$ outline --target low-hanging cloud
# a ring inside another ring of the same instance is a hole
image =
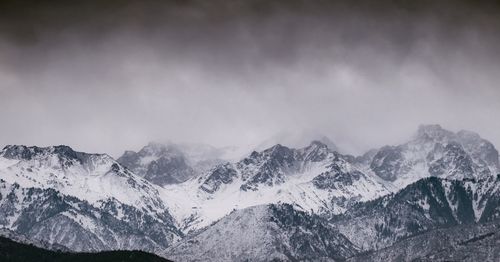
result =
[[[365,2],[356,7],[346,4],[329,5],[322,1],[286,1],[268,5],[258,1],[238,1],[238,5],[216,0],[212,6],[196,0],[186,4],[130,1],[130,5],[110,7],[95,4],[82,9],[83,22],[75,22],[70,6],[48,7],[27,17],[52,17],[47,24],[38,25],[25,17],[3,19],[2,23],[10,25],[0,30],[0,121],[2,125],[0,144],[21,144],[40,145],[67,144],[81,150],[96,152],[108,152],[117,157],[124,149],[136,149],[152,140],[191,141],[218,145],[255,145],[281,131],[314,130],[329,136],[347,152],[357,154],[373,147],[401,142],[409,137],[420,123],[438,123],[453,130],[472,129],[500,146],[499,123],[495,117],[500,113],[500,64],[497,57],[500,35],[493,33],[500,23],[495,9],[464,5],[437,12],[432,5],[412,7],[393,5],[372,8]]]

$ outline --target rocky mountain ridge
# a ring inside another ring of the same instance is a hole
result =
[[[62,245],[73,251],[94,251],[124,249],[138,249],[178,259],[185,255],[193,260],[206,260],[208,255],[220,260],[263,258],[268,255],[283,260],[341,260],[366,255],[359,252],[385,250],[414,238],[418,243],[418,237],[437,230],[456,227],[474,227],[500,220],[500,186],[498,174],[498,152],[490,142],[470,131],[450,132],[437,125],[420,126],[415,137],[405,144],[376,149],[358,157],[340,154],[323,143],[315,140],[303,148],[291,148],[278,144],[260,151],[255,151],[236,161],[210,162],[211,154],[189,152],[178,148],[152,144],[137,153],[126,153],[118,162],[105,154],[89,154],[75,151],[67,146],[44,147],[6,146],[0,153],[0,227],[50,246]],[[269,242],[260,254],[244,250],[243,245],[257,245],[262,238]],[[223,243],[228,236],[247,235],[248,229],[260,234],[257,238],[235,239],[230,243]],[[420,256],[425,259],[446,254],[431,250]],[[207,164],[201,172],[192,159]],[[220,241],[210,242],[210,235],[216,235]],[[212,248],[223,248],[223,253],[213,253]],[[491,246],[494,240],[479,243]]]
[[[70,148],[65,146],[45,147],[6,146],[0,154],[0,223],[2,227],[33,239],[63,246],[75,251],[94,251],[124,249],[136,249],[153,252],[164,249],[184,235],[176,227],[176,223],[170,214],[166,205],[160,197],[160,189],[132,173],[108,156],[101,154],[88,154],[74,151]]]
[[[500,219],[500,175],[479,181],[469,180],[451,180],[432,177],[420,180],[408,186],[397,193],[388,195],[375,200],[357,204],[348,211],[332,220],[336,227],[355,244],[364,250],[375,250],[389,246],[402,239],[434,229],[460,225],[483,223]]]
[[[476,133],[469,131],[460,131],[456,133],[446,130],[438,125],[421,125],[413,139],[406,143],[395,146],[386,146],[374,151],[370,151],[358,160],[361,165],[368,165],[369,169],[384,180],[389,181],[401,188],[424,177],[433,176],[452,179],[479,179],[494,175],[500,171],[499,155],[497,150],[492,143],[482,138]]]
[[[331,150],[324,144],[314,140],[309,146],[299,149],[289,148],[281,145],[277,145],[260,152],[255,151],[238,162],[221,164],[209,171],[180,185],[170,185],[165,187],[165,198],[170,200],[172,214],[177,214],[177,219],[184,222],[185,228],[190,229],[199,229],[221,218],[233,209],[240,209],[257,205],[276,203],[280,202],[293,204],[305,211],[323,213],[340,213],[348,207],[358,201],[366,201],[391,192],[385,185],[383,180],[374,175],[366,175],[346,160],[344,156]]]

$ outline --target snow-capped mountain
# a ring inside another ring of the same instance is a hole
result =
[[[196,176],[227,160],[233,159],[235,156],[232,148],[216,148],[212,146],[203,144],[195,144],[153,143],[147,145],[137,152],[131,151],[126,151],[117,161],[121,164],[140,176],[155,184],[162,186],[170,184],[176,184],[184,182],[191,178]]]
[[[214,224],[192,236],[186,238],[166,251],[164,256],[175,261],[271,261],[336,260],[343,260],[358,253],[358,249],[341,234],[320,217],[296,210],[290,205],[284,204],[249,207],[241,210],[235,210]]]
[[[161,144],[150,143],[138,152],[130,151],[126,151],[117,161],[138,175],[155,184],[162,186],[162,185],[180,183],[187,180],[195,175],[195,170],[187,158],[181,150],[174,146],[169,146]]]
[[[464,224],[470,224],[481,223],[500,219],[500,176],[492,176],[479,181],[469,180],[450,180],[433,177],[423,179],[412,184],[395,194],[391,194],[372,201],[357,204],[345,213],[334,219],[335,226],[355,244],[364,250],[380,249],[389,246],[402,239],[434,229]]]
[[[74,151],[66,146],[59,146],[43,148],[20,146],[7,146],[0,152],[0,222],[1,226],[32,239],[65,246],[74,251],[89,251],[119,249],[138,249],[148,251],[162,250],[181,237],[182,233],[176,229],[175,223],[160,195],[158,188],[127,170],[106,154],[88,154]]]
[[[165,199],[169,199],[171,213],[180,221],[183,221],[186,229],[194,229],[206,226],[235,209],[241,209],[250,206],[280,202],[293,204],[307,211],[322,213],[327,212],[339,213],[349,206],[358,201],[366,201],[391,192],[385,185],[385,181],[374,175],[366,175],[352,165],[341,155],[331,150],[323,143],[314,140],[309,146],[299,149],[293,149],[281,145],[277,145],[260,152],[255,151],[245,158],[237,162],[221,164],[205,174],[181,184],[164,186]]]
[[[305,130],[301,131],[292,131],[280,132],[263,141],[256,146],[253,150],[261,151],[278,144],[293,148],[301,148],[305,147],[309,145],[311,141],[318,141],[328,146],[329,149],[333,151],[339,152],[339,148],[337,146],[329,137],[323,134],[316,131],[310,130]]]
[[[61,245],[73,251],[130,250],[142,250],[152,252],[158,252],[164,249],[181,237],[183,235],[175,227],[175,223],[167,211],[153,215],[135,207],[121,203],[115,199],[102,200],[93,204],[75,197],[64,195],[54,189],[24,188],[16,184],[10,184],[0,181],[0,194],[4,197],[0,203],[0,225],[5,227],[34,241],[47,242],[52,245]]]
[[[324,217],[297,210],[287,204],[276,204],[256,206],[234,211],[213,224],[187,237],[167,250],[164,256],[177,261],[244,261],[248,260],[261,261],[277,260],[294,261],[308,260],[313,261],[342,260],[357,261],[412,261],[420,259],[431,261],[454,257],[459,260],[470,259],[472,254],[478,253],[486,261],[494,261],[493,257],[500,257],[496,244],[498,240],[500,215],[500,177],[493,176],[481,181],[462,180],[450,180],[432,177],[420,180],[397,193],[352,206],[346,213],[335,217],[328,224]],[[342,251],[342,255],[328,253]],[[380,250],[375,252],[362,251]]]
[[[165,209],[157,188],[144,179],[135,175],[106,154],[90,154],[77,152],[67,146],[56,146],[43,148],[37,147],[18,146],[6,146],[0,153],[0,175],[2,179],[11,184],[16,183],[23,187],[51,188],[64,194],[74,196],[92,203],[111,198],[115,198],[122,203],[134,206],[152,213],[160,212]]]
[[[172,213],[181,223],[185,229],[194,229],[203,227],[220,218],[234,209],[239,209],[255,205],[283,202],[297,205],[304,210],[328,215],[341,213],[355,203],[371,200],[399,190],[411,183],[426,177],[435,176],[453,179],[472,178],[486,178],[494,176],[498,166],[498,152],[492,144],[472,132],[462,131],[455,133],[443,129],[437,125],[420,126],[415,137],[409,142],[399,146],[385,147],[378,150],[373,150],[360,157],[354,157],[337,153],[321,142],[315,141],[303,148],[293,149],[279,144],[259,152],[255,151],[238,162],[220,164],[210,171],[179,185],[166,186],[165,198],[170,199]]]
[[[375,151],[370,151],[362,157],[357,158],[358,163],[368,167],[365,169],[371,171],[386,181],[391,181],[396,187],[401,188],[422,178],[432,176],[453,179],[478,179],[495,175],[500,169],[498,152],[492,143],[482,138],[478,134],[468,131],[462,131],[455,133],[444,129],[438,125],[420,125],[415,138],[404,144],[396,146],[387,146]]]
[[[77,152],[66,146],[45,147],[7,146],[0,152],[0,227],[49,247],[61,247],[76,251],[92,251],[122,249],[136,249],[153,252],[177,260],[266,260],[270,258],[285,260],[334,260],[353,259],[361,251],[389,249],[414,237],[421,247],[430,246],[417,239],[418,235],[451,227],[480,226],[484,223],[496,223],[500,218],[500,184],[498,152],[490,142],[469,131],[450,132],[437,125],[420,127],[415,137],[405,144],[372,150],[361,156],[352,156],[340,154],[321,141],[314,141],[302,148],[292,148],[278,144],[262,150],[254,151],[235,161],[224,161],[225,151],[208,146],[152,143],[137,152],[127,152],[117,161],[105,154],[90,154]],[[433,249],[417,258],[443,254]],[[377,255],[381,253],[371,252],[359,256]],[[386,254],[397,254],[394,250]]]

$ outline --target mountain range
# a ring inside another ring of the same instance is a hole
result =
[[[91,154],[78,152],[67,146],[43,147],[15,145],[6,146],[0,153],[0,226],[9,232],[8,238],[48,249],[60,249],[76,252],[91,252],[111,250],[143,250],[176,261],[314,261],[372,260],[378,261],[443,260],[454,254],[456,259],[494,261],[499,258],[500,206],[500,168],[498,152],[493,144],[470,131],[451,132],[438,125],[422,125],[408,142],[371,150],[360,156],[341,154],[329,139],[321,137],[300,148],[279,144],[249,152],[246,156],[235,159],[230,150],[198,145],[150,143],[137,152],[128,151],[116,160],[105,154]]]

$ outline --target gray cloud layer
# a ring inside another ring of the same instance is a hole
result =
[[[102,4],[88,1],[80,6],[32,4],[29,9],[12,4],[0,9],[9,14],[0,17],[0,124],[0,144],[68,144],[85,151],[109,152],[116,156],[126,149],[137,148],[151,140],[193,141],[221,145],[239,145],[256,144],[281,131],[315,130],[331,137],[348,152],[359,153],[372,147],[399,142],[411,135],[420,123],[439,123],[453,130],[470,129],[500,145],[498,116],[500,112],[499,13],[497,7],[484,3],[477,5],[444,1],[434,4],[424,1],[389,1],[376,5],[362,0],[356,5],[326,1],[212,1],[160,2],[112,1]]]

